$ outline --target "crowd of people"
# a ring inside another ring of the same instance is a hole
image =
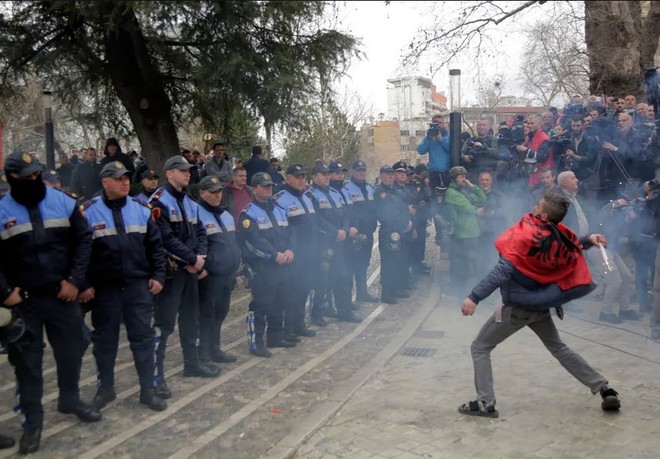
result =
[[[339,161],[287,165],[284,174],[277,158],[264,159],[261,147],[255,146],[248,161],[232,162],[222,143],[216,143],[208,156],[187,149],[165,161],[162,172],[151,169],[137,153],[125,154],[116,139],[108,139],[100,163],[93,147],[73,155],[60,155],[60,168],[47,172],[35,156],[17,150],[6,158],[0,188],[0,288],[4,293],[0,327],[18,383],[21,411],[25,419],[20,453],[37,452],[43,427],[42,370],[44,327],[58,364],[59,412],[76,414],[83,422],[101,421],[101,410],[116,398],[114,372],[121,320],[125,324],[141,388],[139,402],[156,411],[164,410],[171,395],[165,369],[168,342],[178,321],[185,377],[217,378],[223,364],[235,362],[238,357],[222,351],[222,330],[238,275],[244,277],[252,295],[246,318],[249,353],[267,359],[274,347],[289,348],[317,333],[307,325],[326,326],[328,318],[359,324],[358,302],[396,303],[408,297],[418,277],[431,272],[425,261],[428,222],[435,222],[436,242],[449,254],[450,268],[447,292],[462,297],[481,276],[495,280],[472,291],[463,308],[467,315],[504,280],[487,269],[498,262],[497,237],[521,215],[529,214],[554,228],[562,221],[583,238],[583,246],[609,240],[611,264],[604,268],[598,256],[587,257],[597,277],[602,276],[600,320],[612,323],[640,319],[654,306],[649,291],[655,273],[658,141],[652,108],[629,97],[611,99],[606,107],[590,96],[585,102],[576,96],[565,109],[507,121],[495,133],[488,118],[478,119],[475,135],[462,138],[460,164],[452,164],[450,135],[443,115],[433,116],[430,129],[417,151],[429,159],[414,166],[401,161],[380,167],[376,186],[367,183],[367,164],[357,159],[348,168]],[[100,381],[92,403],[81,401],[78,388],[82,357],[91,343]],[[463,413],[492,416],[495,412],[491,377],[482,365],[480,398],[461,407]],[[601,391],[609,409],[619,403],[606,381],[583,362],[571,357],[593,392]],[[366,282],[377,229],[380,260],[380,298],[372,295]],[[500,335],[482,336],[482,356],[520,327],[543,320],[548,334],[547,315],[535,315]],[[653,337],[660,340],[660,313],[652,315]],[[561,230],[568,247],[581,244]],[[0,447],[13,446],[13,440],[0,435]],[[559,304],[544,297],[543,311]],[[564,353],[563,343],[556,344],[554,354]],[[84,315],[91,314],[91,333]],[[634,277],[627,259],[634,261]]]

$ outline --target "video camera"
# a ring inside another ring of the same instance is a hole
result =
[[[497,137],[499,145],[509,148],[523,144],[525,140],[524,127],[524,117],[521,115],[516,115],[513,119],[513,123],[510,127],[506,124],[502,124],[498,130]]]
[[[429,137],[433,138],[437,137],[440,133],[440,125],[437,123],[430,123],[426,135]]]

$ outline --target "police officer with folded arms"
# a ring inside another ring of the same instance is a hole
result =
[[[127,170],[122,162],[116,161],[105,164],[100,173],[103,190],[102,195],[91,200],[83,208],[92,233],[92,254],[87,276],[90,286],[80,294],[80,301],[84,303],[91,302],[93,354],[95,358],[99,383],[93,403],[100,410],[116,398],[114,383],[114,368],[118,350],[120,317],[124,322],[140,384],[140,402],[155,411],[161,411],[167,408],[166,401],[157,396],[153,386],[154,362],[154,332],[151,324],[153,317],[153,297],[161,291],[165,282],[165,255],[159,228],[152,218],[150,207],[136,198],[129,197],[131,171]]]
[[[251,183],[253,187],[254,199],[240,214],[241,241],[243,245],[243,257],[254,272],[251,284],[252,297],[247,318],[249,352],[254,355],[266,358],[272,356],[267,347],[294,347],[296,343],[285,338],[283,325],[284,317],[284,306],[289,299],[292,280],[291,264],[295,256],[295,241],[284,210],[274,204],[272,200],[272,188],[274,183],[268,173],[258,172],[252,178]],[[267,341],[264,340],[267,325]]]
[[[292,282],[290,296],[285,308],[285,337],[295,339],[302,336],[307,337],[315,336],[316,332],[307,328],[305,321],[305,306],[315,278],[319,276],[318,269],[321,255],[318,243],[318,223],[313,203],[309,197],[304,193],[307,187],[307,172],[302,164],[292,164],[287,168],[285,180],[281,190],[273,196],[275,204],[285,211],[287,218],[297,244],[298,250],[291,266],[294,282]]]
[[[344,186],[344,190],[350,195],[352,202],[352,211],[354,218],[354,223],[358,233],[353,240],[353,249],[351,260],[356,289],[356,302],[374,302],[378,300],[368,292],[367,283],[367,272],[371,257],[374,239],[374,233],[377,226],[377,220],[374,199],[374,188],[366,180],[367,165],[359,159],[352,163],[352,177]]]
[[[95,422],[101,420],[101,413],[92,406],[81,401],[79,394],[79,383],[83,345],[80,307],[76,299],[83,284],[91,253],[91,232],[75,198],[58,189],[46,187],[41,176],[43,165],[26,153],[14,152],[5,159],[5,172],[12,191],[0,201],[0,289],[4,306],[20,308],[33,339],[26,343],[9,343],[9,361],[14,366],[18,383],[20,409],[25,417],[24,430],[20,443],[19,453],[26,454],[38,451],[43,423],[43,409],[41,401],[43,390],[42,366],[45,328],[54,353],[58,375],[58,412],[75,414],[84,422]]]
[[[330,178],[328,168],[321,163],[317,163],[313,170],[313,184],[308,191],[308,195],[312,200],[319,218],[319,230],[321,237],[321,245],[325,251],[328,266],[327,285],[320,282],[317,289],[312,310],[312,323],[319,322],[318,318],[322,315],[322,302],[315,298],[317,294],[327,288],[332,292],[339,321],[358,323],[363,320],[352,312],[353,305],[351,300],[352,282],[352,274],[348,267],[346,256],[346,244],[352,243],[348,239],[356,236],[358,230],[350,224],[350,216],[346,205],[340,192],[329,186]]]
[[[220,370],[215,366],[201,362],[198,351],[199,325],[199,299],[198,280],[203,278],[208,274],[204,267],[207,250],[207,236],[198,216],[198,205],[186,192],[191,177],[190,168],[195,167],[180,155],[175,155],[167,160],[164,165],[166,184],[152,195],[150,201],[152,212],[161,232],[167,259],[166,281],[163,290],[156,298],[154,313],[156,368],[155,383],[157,395],[166,399],[172,396],[165,379],[164,366],[165,352],[168,339],[173,332],[177,314],[184,365],[184,377],[217,377]]]
[[[387,165],[380,168],[380,182],[375,191],[375,203],[377,219],[380,223],[379,234],[379,250],[381,258],[381,302],[391,304],[397,304],[397,298],[405,298],[409,296],[401,288],[400,267],[405,261],[401,252],[402,244],[401,239],[411,232],[413,228],[409,216],[408,205],[394,187],[394,171],[391,166]]]
[[[231,294],[241,261],[241,252],[238,244],[234,219],[230,211],[220,206],[224,187],[218,178],[214,176],[206,176],[199,183],[199,218],[207,234],[208,247],[205,268],[209,274],[203,279],[199,281],[200,301],[200,358],[203,362],[230,363],[237,361],[237,357],[221,350],[221,327],[229,311]]]

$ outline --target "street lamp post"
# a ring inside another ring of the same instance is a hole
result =
[[[44,90],[42,94],[45,113],[45,134],[46,156],[46,161],[48,170],[52,170],[55,169],[55,155],[54,134],[54,130],[52,112],[52,104],[53,100],[52,91]]]
[[[456,166],[460,164],[461,141],[461,125],[462,121],[461,108],[461,98],[460,69],[449,69],[450,81],[450,99],[451,111],[449,115],[450,121],[450,149],[452,164],[452,166]]]

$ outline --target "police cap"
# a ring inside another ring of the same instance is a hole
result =
[[[336,173],[344,171],[348,170],[347,169],[343,167],[343,166],[340,161],[332,161],[328,166],[328,171],[331,173]]]
[[[286,175],[301,176],[306,175],[307,173],[304,166],[301,164],[297,163],[295,164],[291,164],[287,169]]]
[[[55,183],[60,182],[60,177],[56,170],[49,170],[44,172],[42,176],[44,181],[51,183]]]
[[[152,169],[151,169],[144,171],[141,175],[141,180],[148,179],[158,179],[161,177]]]
[[[4,168],[6,174],[13,173],[17,174],[21,177],[26,177],[36,172],[40,172],[44,170],[44,166],[38,159],[33,157],[27,153],[20,151],[15,151],[6,157]]]
[[[353,170],[364,171],[368,170],[367,169],[366,163],[365,163],[361,160],[357,160],[353,162],[352,167]]]
[[[407,172],[407,168],[406,164],[402,161],[400,161],[393,164],[392,168],[395,172],[400,171]]]
[[[323,173],[330,173],[329,168],[325,166],[322,162],[317,162],[314,166],[312,170],[312,174]]]
[[[453,166],[449,171],[449,175],[453,178],[457,177],[459,175],[467,175],[468,173],[464,166]]]
[[[123,163],[119,161],[112,161],[104,166],[101,171],[100,174],[101,177],[104,178],[110,177],[115,179],[131,173],[129,170],[127,170]]]
[[[380,168],[380,173],[393,173],[394,171],[394,169],[389,165],[385,165]]]
[[[408,165],[407,168],[407,174],[410,175],[414,175],[415,173],[415,168],[412,166]]]
[[[205,176],[199,183],[199,190],[207,190],[205,191],[215,192],[223,189],[224,187],[220,180],[215,176]]]
[[[189,170],[195,166],[188,161],[187,159],[180,155],[176,155],[169,158],[164,164],[164,169],[165,171],[177,169],[180,170]]]
[[[267,173],[263,172],[259,172],[254,175],[251,179],[251,185],[254,186],[271,186],[275,184],[272,180],[271,176]]]
[[[415,173],[417,174],[428,171],[427,165],[422,163],[415,166]]]

